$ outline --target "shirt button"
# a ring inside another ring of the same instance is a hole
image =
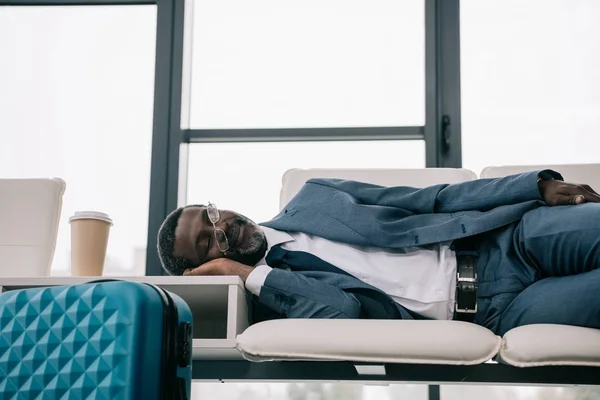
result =
[[[437,290],[436,293],[437,296],[442,296],[443,293],[442,290]]]
[[[404,294],[405,290],[403,287],[400,287],[399,290],[399,292],[401,295]]]

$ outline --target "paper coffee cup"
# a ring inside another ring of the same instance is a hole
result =
[[[102,276],[106,256],[110,227],[114,224],[107,214],[101,212],[91,211],[78,211],[69,220],[71,227],[71,276]]]

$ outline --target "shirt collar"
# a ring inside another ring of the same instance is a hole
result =
[[[260,229],[261,228],[265,235],[267,242],[267,250],[264,257],[255,265],[266,265],[266,256],[269,252],[274,246],[289,242],[294,241],[293,237],[285,231],[281,231],[267,227],[261,225]]]

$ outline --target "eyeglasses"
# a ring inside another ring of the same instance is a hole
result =
[[[229,243],[226,235],[224,231],[216,227],[216,223],[220,220],[220,214],[218,208],[213,203],[209,202],[207,209],[208,218],[213,225],[215,239],[219,249],[224,255],[229,248]]]

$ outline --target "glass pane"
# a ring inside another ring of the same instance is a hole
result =
[[[299,127],[399,126],[424,125],[424,0],[305,0],[300,2],[287,0],[193,0],[193,15],[190,128],[276,128]]]
[[[110,237],[105,273],[113,275],[144,274],[147,231],[151,142],[152,133],[156,22],[156,6],[60,7],[0,7],[0,170],[1,178],[62,177],[67,183],[52,273],[56,275],[68,274],[70,261],[70,234],[68,219],[76,210],[97,210],[107,212],[115,222]]]
[[[317,383],[193,383],[192,390],[192,400],[210,399],[229,400],[394,400],[398,399],[409,400],[426,400],[428,396],[426,385],[403,385],[373,386],[348,383],[325,384]]]
[[[570,387],[559,388],[555,387],[527,387],[521,386],[517,387],[497,386],[479,386],[457,385],[441,385],[440,398],[444,400],[468,400],[472,399],[501,400],[582,400],[600,400],[600,389],[596,388]]]
[[[425,148],[424,141],[411,141],[306,142],[286,143],[211,143],[190,145],[189,154],[187,203],[206,203],[210,200],[222,209],[230,209],[242,213],[257,222],[267,221],[276,215],[279,209],[279,195],[282,175],[287,170],[293,168],[425,168]]]
[[[594,0],[462,0],[461,6],[462,130],[463,166],[478,172],[487,165],[599,162],[600,141],[600,45],[600,1]]]

